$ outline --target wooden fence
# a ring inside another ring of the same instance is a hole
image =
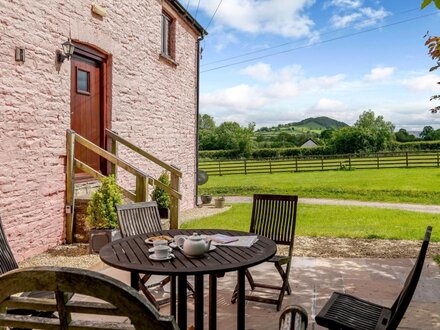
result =
[[[199,169],[206,171],[210,175],[216,176],[240,174],[274,173],[289,172],[321,171],[334,170],[367,169],[400,168],[433,167],[440,167],[440,151],[419,151],[415,152],[400,152],[386,153],[338,155],[285,158],[279,158],[259,160],[254,159],[232,160],[210,161],[199,161]]]

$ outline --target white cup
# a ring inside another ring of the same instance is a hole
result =
[[[168,258],[170,254],[170,250],[168,246],[166,245],[158,245],[154,246],[154,251],[157,258],[162,259]]]
[[[162,246],[167,246],[168,242],[165,240],[156,240],[154,241],[153,242],[153,247]]]

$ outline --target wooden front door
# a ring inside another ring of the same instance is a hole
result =
[[[71,129],[83,137],[95,144],[102,147],[103,139],[101,136],[103,122],[102,117],[103,112],[102,108],[101,63],[78,55],[73,55],[71,61]],[[95,153],[76,143],[75,148],[75,158],[83,162],[99,172],[100,170],[100,157]],[[76,173],[81,172],[76,168]],[[78,178],[83,175],[77,175]]]

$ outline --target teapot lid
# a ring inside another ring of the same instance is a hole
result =
[[[193,233],[190,237],[189,235],[189,239],[194,241],[198,241],[204,239],[197,233]]]

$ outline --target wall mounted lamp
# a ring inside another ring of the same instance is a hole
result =
[[[70,37],[66,42],[62,43],[62,51],[57,50],[57,60],[59,63],[63,63],[65,59],[68,59],[68,61],[73,54],[75,49],[75,47],[71,41]]]

